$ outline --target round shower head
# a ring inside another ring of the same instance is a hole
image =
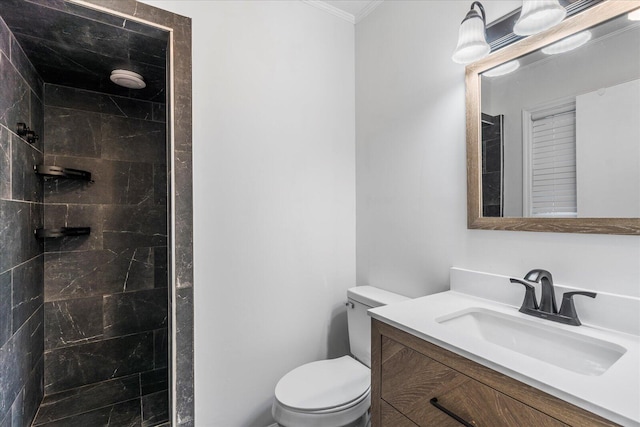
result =
[[[134,72],[126,70],[118,69],[112,71],[110,78],[112,82],[119,85],[127,88],[136,89],[142,89],[146,87],[146,84],[142,76]]]

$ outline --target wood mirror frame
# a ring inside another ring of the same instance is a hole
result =
[[[482,198],[481,165],[482,160],[481,119],[481,83],[480,73],[539,49],[549,44],[640,7],[640,0],[624,1],[608,0],[569,18],[547,31],[526,38],[493,53],[486,58],[466,66],[466,128],[467,150],[467,206],[468,228],[473,229],[550,232],[610,234],[640,235],[640,218],[539,218],[517,217],[483,217],[481,203]]]

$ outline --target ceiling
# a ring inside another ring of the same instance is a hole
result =
[[[168,34],[159,29],[61,0],[0,0],[0,15],[12,32],[27,56],[45,83],[55,84],[157,102],[165,102],[166,70],[166,60]],[[110,81],[111,70],[122,68],[142,74],[148,86],[140,90],[127,89],[116,85]]]

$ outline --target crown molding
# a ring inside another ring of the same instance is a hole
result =
[[[340,18],[355,25],[368,15],[381,4],[385,0],[373,0],[355,16],[343,10],[329,4],[321,0],[301,0],[302,2]]]
[[[302,2],[333,15],[353,24],[355,24],[355,17],[351,14],[333,6],[320,0],[301,0]]]
[[[357,24],[379,6],[382,4],[384,0],[373,0],[363,9],[355,16],[355,23]]]

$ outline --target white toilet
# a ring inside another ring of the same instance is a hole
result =
[[[335,359],[312,362],[294,369],[281,378],[276,386],[272,414],[278,425],[286,427],[356,427],[365,426],[368,422],[370,402],[370,372],[371,356],[370,333],[370,319],[367,313],[367,309],[409,299],[403,296],[370,286],[360,286],[349,289],[347,293],[348,327],[350,347],[353,357],[345,356]]]

